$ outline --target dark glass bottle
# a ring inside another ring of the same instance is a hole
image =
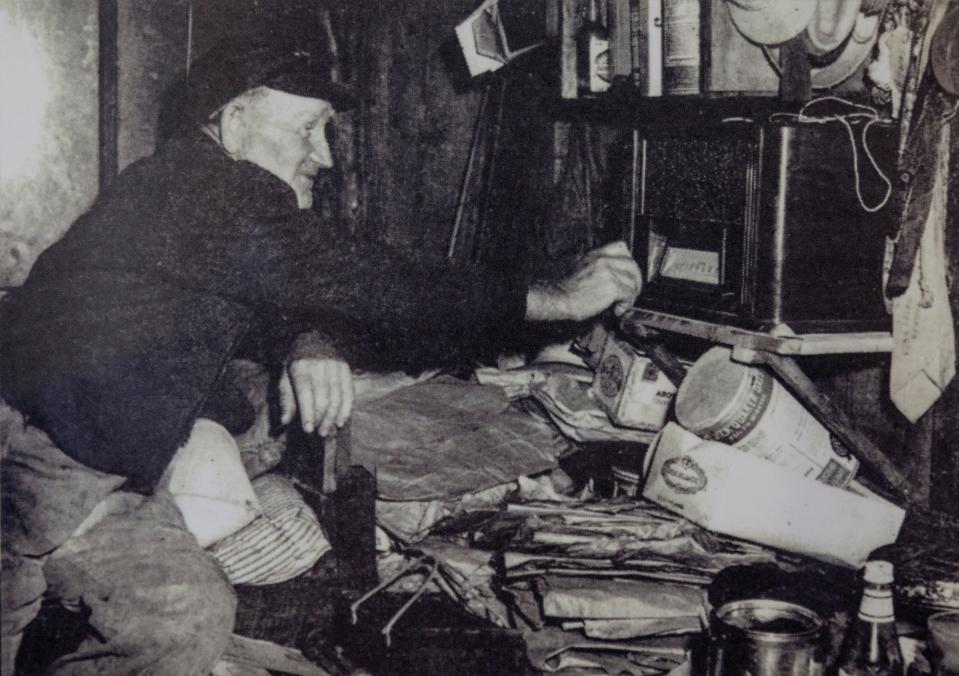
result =
[[[866,563],[862,597],[858,614],[847,633],[840,658],[838,674],[842,676],[902,676],[904,672],[903,660],[899,645],[895,621],[892,596],[893,568],[891,563],[884,561],[871,561]]]
[[[609,32],[602,22],[599,9],[599,0],[590,0],[588,17],[579,30],[576,37],[577,51],[577,88],[580,96],[589,96],[604,92],[609,88],[611,64],[609,62]]]

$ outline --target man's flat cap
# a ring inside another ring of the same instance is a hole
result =
[[[331,78],[330,58],[322,42],[295,44],[276,40],[266,41],[247,38],[228,37],[218,42],[192,64],[186,82],[186,104],[188,116],[198,122],[204,121],[235,97],[248,90],[262,86],[301,96],[326,100],[339,112],[355,105],[355,98],[349,88]]]

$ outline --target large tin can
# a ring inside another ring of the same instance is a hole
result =
[[[768,599],[745,599],[724,604],[713,612],[710,619],[709,662],[709,676],[822,676],[826,655],[826,646],[822,620],[815,612],[798,604]]]

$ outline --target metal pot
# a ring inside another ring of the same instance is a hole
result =
[[[713,612],[710,618],[709,676],[819,676],[823,673],[826,651],[822,619],[814,611],[793,603],[768,599],[746,599],[725,604]]]

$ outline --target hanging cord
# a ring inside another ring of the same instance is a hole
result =
[[[877,110],[869,106],[859,104],[834,96],[825,96],[811,100],[802,107],[798,113],[779,112],[770,116],[770,120],[786,119],[802,123],[823,124],[838,122],[842,124],[847,132],[852,150],[855,192],[860,205],[866,212],[873,213],[883,208],[890,199],[892,192],[892,183],[879,166],[868,146],[867,132],[872,125],[883,120]],[[871,206],[866,204],[861,191],[861,179],[859,155],[852,121],[865,120],[861,133],[863,149],[874,171],[886,186],[885,194],[878,204]],[[807,112],[812,106],[824,102],[834,102],[850,107],[854,111],[844,114],[811,115]]]

